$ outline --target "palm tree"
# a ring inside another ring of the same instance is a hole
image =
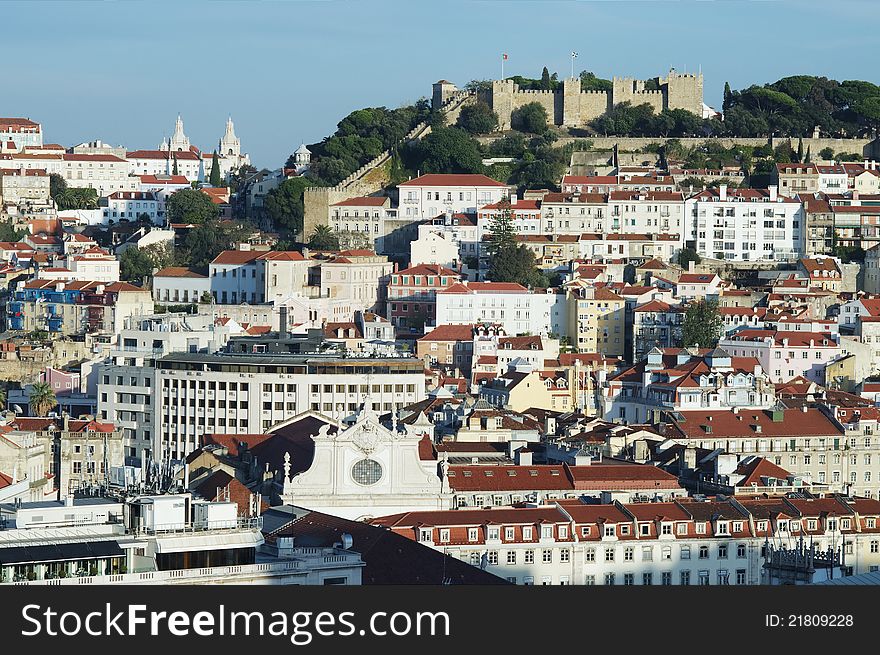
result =
[[[309,246],[315,249],[322,250],[339,250],[339,241],[337,236],[328,225],[317,225],[314,230],[309,240]]]
[[[64,210],[72,208],[77,203],[77,195],[74,189],[67,187],[55,196],[54,199],[59,210]]]
[[[33,385],[29,395],[29,402],[31,409],[35,416],[44,416],[57,405],[57,400],[53,390],[49,384],[44,382],[38,382]]]
[[[7,398],[6,388],[0,388],[0,407],[1,407],[6,404]]]

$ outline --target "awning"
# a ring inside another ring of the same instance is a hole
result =
[[[255,547],[261,545],[264,541],[261,531],[242,532],[219,534],[208,534],[179,537],[156,538],[156,552],[163,553],[205,551]]]
[[[0,565],[7,565],[27,563],[57,562],[122,556],[126,555],[116,541],[95,541],[91,542],[85,542],[0,548]]]

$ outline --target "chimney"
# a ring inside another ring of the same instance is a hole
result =
[[[688,272],[690,273],[694,273],[695,271],[695,262],[692,258],[688,263]]]
[[[859,194],[858,190],[854,189],[852,192],[852,200],[854,201],[858,201],[859,199]]]
[[[285,305],[281,305],[279,308],[279,336],[282,338],[288,336],[288,307]]]
[[[727,184],[721,184],[719,187],[719,197],[721,201],[725,201],[727,198]]]
[[[516,464],[522,466],[530,466],[533,464],[532,459],[532,452],[526,447],[522,447],[516,451],[515,456]]]
[[[778,187],[775,185],[770,185],[768,188],[769,194],[769,198],[770,202],[777,202],[778,198]]]

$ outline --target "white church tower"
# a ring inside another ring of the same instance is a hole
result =
[[[175,126],[175,130],[169,142],[163,140],[159,147],[160,150],[183,151],[189,151],[191,146],[190,141],[183,131],[183,122],[181,116],[178,115]]]
[[[235,134],[233,120],[229,117],[226,123],[226,130],[224,135],[220,141],[218,153],[222,156],[236,159],[240,156],[241,148],[239,139]]]

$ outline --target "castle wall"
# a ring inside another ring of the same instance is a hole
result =
[[[579,79],[567,79],[563,81],[562,88],[555,91],[543,91],[523,90],[511,80],[493,81],[487,101],[499,117],[500,130],[511,130],[511,115],[516,109],[536,101],[545,108],[554,125],[570,127],[581,127],[607,112],[612,106],[626,102],[636,105],[649,104],[657,114],[664,109],[682,108],[701,116],[703,97],[703,75],[679,74],[672,71],[667,78],[657,78],[660,90],[646,90],[644,81],[631,78],[613,78],[611,94],[601,91],[581,91]]]
[[[644,90],[644,81],[638,80],[631,78],[613,78],[612,103],[616,105],[628,102],[635,106],[643,104],[649,104],[655,113],[660,113],[666,104],[663,90],[651,91]]]

